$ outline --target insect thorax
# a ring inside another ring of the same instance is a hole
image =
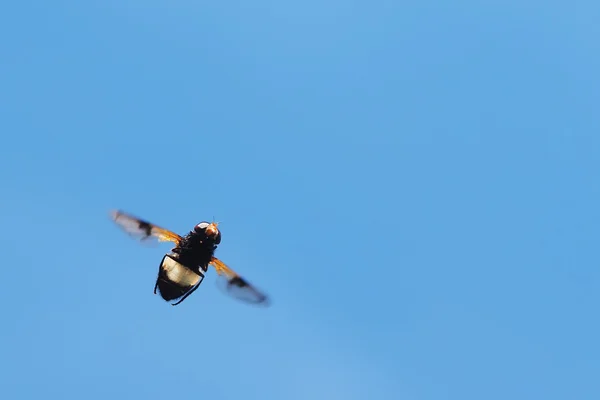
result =
[[[179,262],[191,269],[196,270],[200,268],[205,271],[207,270],[208,264],[212,259],[214,252],[217,247],[210,239],[201,237],[193,232],[184,237],[179,245],[173,249],[173,256],[176,257]]]

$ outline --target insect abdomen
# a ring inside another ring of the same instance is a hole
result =
[[[203,272],[196,272],[186,267],[170,255],[166,254],[160,264],[158,279],[156,285],[163,299],[167,301],[178,299],[183,296],[195,286],[199,285],[204,278]]]

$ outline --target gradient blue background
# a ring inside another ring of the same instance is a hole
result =
[[[0,150],[2,274],[0,348],[0,386],[3,399],[353,399],[419,400],[600,399],[599,292],[600,156],[598,2],[496,1],[492,2],[308,1],[214,1],[99,1],[9,2],[0,11]],[[158,263],[169,245],[146,249],[125,236],[107,217],[111,208],[121,208],[183,234],[201,220],[220,220],[224,241],[216,254],[274,298],[270,310],[246,306],[222,295],[210,275],[194,295],[174,308],[152,294]]]

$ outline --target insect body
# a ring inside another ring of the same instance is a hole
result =
[[[215,268],[220,277],[225,278],[225,288],[229,294],[236,298],[247,302],[259,304],[268,304],[268,297],[262,293],[221,261],[215,257],[214,253],[221,241],[221,234],[216,223],[201,222],[195,226],[193,230],[183,237],[175,233],[123,212],[114,210],[111,214],[114,221],[129,234],[144,241],[155,239],[159,241],[169,241],[175,243],[175,247],[167,254],[163,258],[159,266],[159,271],[154,290],[155,295],[159,291],[162,298],[167,301],[178,300],[171,305],[179,304],[195,291],[202,282],[210,265]]]

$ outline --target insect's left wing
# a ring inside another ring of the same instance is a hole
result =
[[[223,278],[224,288],[228,294],[239,300],[250,303],[264,305],[269,305],[269,300],[267,296],[234,271],[220,260],[215,257],[214,256],[209,264],[213,266],[221,278]]]
[[[173,232],[121,211],[116,210],[111,212],[111,216],[115,223],[121,227],[124,231],[133,237],[142,241],[148,241],[154,239],[162,242],[167,241],[173,242],[177,244],[182,240],[181,236]]]

